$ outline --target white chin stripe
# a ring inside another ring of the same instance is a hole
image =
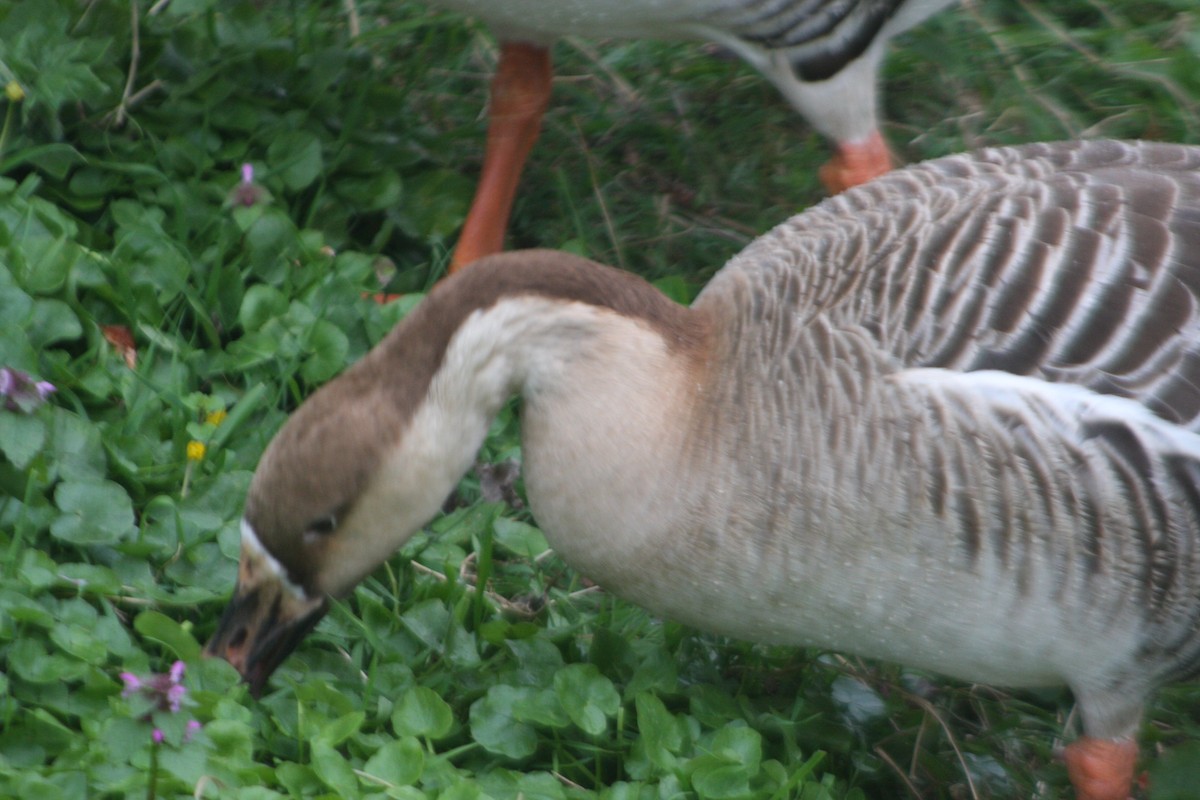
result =
[[[266,566],[282,586],[297,599],[307,602],[311,600],[303,588],[291,581],[286,570],[280,562],[266,550],[258,538],[252,526],[246,519],[242,518],[240,525],[243,550],[258,560]]]

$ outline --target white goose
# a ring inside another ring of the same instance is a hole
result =
[[[820,171],[825,186],[834,193],[864,182],[891,169],[891,156],[876,124],[877,74],[888,40],[950,4],[955,0],[427,0],[432,5],[462,12],[485,21],[501,41],[500,59],[493,83],[487,148],[479,185],[451,264],[451,272],[481,257],[500,251],[520,174],[538,133],[551,90],[551,66],[548,45],[561,36],[707,40],[722,45],[758,69],[813,126],[836,144],[835,158]]]
[[[342,597],[428,520],[471,464],[497,409],[512,394],[522,395],[525,486],[536,517],[560,556],[615,593],[698,628],[751,639],[814,645],[888,659],[973,681],[1015,686],[1070,685],[1086,732],[1066,753],[1079,800],[1124,800],[1130,788],[1142,707],[1154,688],[1200,669],[1200,147],[1096,142],[988,150],[911,167],[827,201],[760,238],[719,272],[690,309],[677,306],[637,277],[566,255],[536,250],[493,257],[443,282],[364,359],[312,396],[278,433],[258,467],[246,504],[238,587],[207,652],[228,657],[257,691],[337,595]]]

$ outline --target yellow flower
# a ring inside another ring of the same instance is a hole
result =
[[[20,102],[26,97],[25,92],[19,83],[15,80],[11,80],[6,85],[4,91],[8,99],[13,102]]]
[[[188,442],[187,449],[187,458],[191,461],[199,461],[203,459],[206,453],[206,445],[201,442],[193,440]]]
[[[222,423],[228,414],[225,410],[218,409],[210,412],[206,415],[205,422],[210,425],[217,426]]]

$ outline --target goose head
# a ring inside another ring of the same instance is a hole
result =
[[[582,388],[590,380],[609,394],[639,378],[629,359],[646,361],[640,384],[628,390],[645,395],[645,383],[660,380],[669,351],[694,346],[699,335],[694,313],[676,305],[639,277],[565,254],[531,250],[488,257],[442,282],[379,346],[338,378],[315,392],[287,421],[263,454],[250,486],[241,523],[242,539],[237,586],[205,654],[224,657],[239,670],[256,695],[273,672],[321,619],[334,599],[343,597],[433,517],[473,462],[493,417],[513,393],[524,393],[528,409],[554,390],[550,382]],[[581,380],[543,380],[573,370],[588,373]],[[573,400],[559,396],[551,405],[568,410]],[[595,402],[581,390],[575,400]]]
[[[404,448],[403,432],[396,427],[395,408],[384,399],[382,389],[366,387],[352,377],[345,384],[332,383],[301,407],[268,447],[252,480],[241,523],[242,541],[235,593],[206,652],[223,656],[240,671],[255,695],[260,694],[268,678],[328,611],[331,599],[346,596],[360,580],[387,557],[393,537],[410,535],[435,509],[448,490],[445,482],[429,484],[433,469],[413,460],[408,471],[397,469],[411,453]]]

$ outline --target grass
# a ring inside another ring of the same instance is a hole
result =
[[[234,581],[241,496],[266,441],[303,397],[369,348],[442,272],[472,189],[482,147],[482,109],[496,45],[477,24],[408,3],[359,1],[357,36],[343,3],[176,0],[166,7],[66,0],[18,0],[0,6],[0,84],[15,86],[0,104],[0,363],[56,384],[50,402],[29,414],[0,412],[0,797],[196,797],[605,798],[874,798],[1069,797],[1053,747],[1076,729],[1066,692],[1009,693],[824,653],[722,641],[652,617],[593,588],[549,554],[528,510],[481,499],[487,482],[468,476],[451,509],[332,614],[281,671],[261,703],[250,699],[229,666],[197,658]],[[684,299],[755,235],[821,198],[814,173],[827,148],[746,66],[693,43],[569,42],[557,45],[555,98],[514,212],[512,245],[564,247],[644,274]],[[886,65],[886,133],[903,160],[914,161],[978,146],[1087,135],[1200,142],[1200,17],[1189,0],[1151,4],[978,0],[905,36]],[[1163,691],[1143,728],[1155,800],[1191,797],[1200,771],[1200,690],[1188,685]],[[186,662],[187,699],[178,714],[122,692],[121,672],[164,674],[176,659]],[[498,419],[481,457],[490,463],[520,456],[515,412]],[[382,309],[361,297],[382,287],[408,296]],[[242,163],[253,164],[253,188],[239,187]]]

